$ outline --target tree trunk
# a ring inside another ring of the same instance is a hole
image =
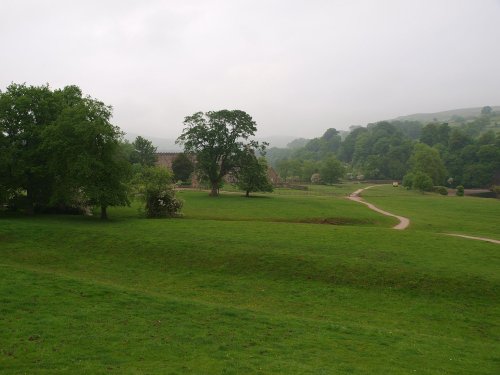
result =
[[[246,192],[246,196],[248,199],[250,191],[247,190]]]
[[[219,194],[218,183],[212,183],[212,185],[210,195],[211,196],[217,197]]]
[[[27,188],[27,204],[25,212],[28,215],[34,215],[34,201],[32,192],[31,188]]]
[[[107,206],[105,205],[101,205],[101,213],[100,217],[102,220],[106,220],[108,219],[107,210]]]

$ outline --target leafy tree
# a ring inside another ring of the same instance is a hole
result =
[[[416,177],[417,172],[424,173],[430,177],[435,185],[443,185],[446,175],[446,170],[443,162],[437,150],[423,143],[420,143],[415,145],[413,153],[410,160],[411,168],[412,172],[414,172]]]
[[[492,112],[492,107],[490,106],[484,106],[481,110],[481,114],[484,115],[490,115]]]
[[[174,180],[186,181],[190,179],[191,174],[194,170],[194,165],[189,156],[184,153],[180,153],[172,162],[172,169],[174,176]]]
[[[320,175],[323,182],[330,183],[338,182],[338,180],[345,174],[345,170],[341,162],[336,159],[338,158],[332,156],[325,160],[324,160],[320,169]]]
[[[426,144],[430,146],[433,146],[437,144],[448,145],[449,139],[451,129],[447,123],[439,125],[434,123],[430,123],[422,129],[422,133],[420,139],[421,142]]]
[[[184,123],[185,127],[177,142],[184,145],[185,152],[195,154],[197,161],[197,169],[209,182],[211,186],[211,196],[218,196],[218,189],[223,180],[224,176],[238,167],[241,160],[241,155],[249,149],[262,150],[266,147],[255,141],[247,141],[249,137],[254,135],[256,130],[256,124],[248,114],[240,110],[222,110],[204,113],[198,112],[185,118]]]
[[[412,184],[412,188],[418,190],[422,192],[427,191],[432,191],[433,187],[433,182],[430,176],[425,173],[418,171],[414,174]]]
[[[406,174],[405,174],[403,178],[402,185],[408,189],[411,189],[413,186],[414,177],[414,173],[410,172]]]
[[[62,106],[61,95],[55,95],[48,86],[27,86],[23,84],[10,84],[5,92],[0,92],[0,134],[2,134],[2,141],[0,145],[2,149],[1,163],[3,168],[0,179],[1,190],[5,190],[12,193],[20,189],[26,191],[27,212],[32,213],[36,206],[40,206],[49,202],[52,185],[52,179],[46,163],[47,155],[40,147],[43,130],[56,119],[60,112]]]
[[[250,192],[256,192],[260,191],[265,192],[273,192],[273,187],[268,177],[268,166],[265,158],[261,157],[257,158],[254,152],[248,151],[242,155],[242,158],[239,169],[237,171],[237,184],[238,188],[246,192],[246,197],[249,197]]]
[[[130,156],[132,163],[138,163],[143,166],[154,166],[157,159],[156,155],[157,149],[152,143],[152,142],[140,136],[139,136],[132,142],[133,150]]]
[[[78,192],[86,198],[89,204],[101,206],[101,219],[107,219],[107,207],[112,206],[129,204],[128,195],[128,188],[126,182],[130,175],[130,166],[120,145],[120,138],[122,134],[117,127],[113,126],[110,122],[112,114],[111,107],[97,100],[88,97],[82,99],[75,105],[65,108],[55,122],[49,126],[44,132],[43,150],[46,150],[49,157],[47,164],[53,172],[55,177],[55,187],[51,198],[52,203],[65,202],[71,201],[73,194]]]

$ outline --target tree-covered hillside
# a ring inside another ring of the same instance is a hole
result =
[[[336,129],[330,128],[320,137],[312,139],[300,148],[289,147],[285,149],[271,148],[268,152],[268,160],[286,181],[315,181],[332,182],[342,176],[350,178],[383,179],[392,179],[401,180],[408,172],[422,172],[428,175],[435,185],[475,187],[490,187],[493,183],[494,175],[500,172],[500,113],[493,107],[486,106],[477,111],[477,116],[467,119],[461,118],[453,111],[443,112],[454,118],[449,122],[432,121],[427,123],[415,120],[401,120],[385,121],[369,124],[365,127],[352,126],[349,133],[343,140]],[[330,174],[327,165],[334,160],[343,163],[341,169],[335,168],[339,174],[334,179],[322,177]],[[423,168],[424,163],[415,163],[419,154],[432,155],[431,162]]]

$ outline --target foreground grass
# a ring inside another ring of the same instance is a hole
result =
[[[233,373],[388,374],[411,373],[440,374],[493,374],[499,370],[499,254],[497,245],[452,238],[421,230],[394,231],[377,222],[358,227],[285,222],[278,219],[294,214],[292,221],[308,216],[300,197],[257,198],[250,200],[232,194],[215,201],[200,193],[184,193],[186,216],[177,220],[138,220],[135,209],[117,209],[110,212],[114,219],[106,224],[92,218],[66,217],[0,218],[0,373]],[[337,211],[349,218],[350,206],[340,202]],[[309,217],[321,217],[321,202]],[[245,206],[250,201],[261,208]]]

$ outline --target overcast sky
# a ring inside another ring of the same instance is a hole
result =
[[[114,123],[125,131],[159,137],[176,138],[181,132],[184,117],[198,111],[240,109],[249,113],[257,122],[260,136],[285,135],[312,137],[321,135],[326,128],[346,129],[351,126],[418,112],[433,112],[457,108],[500,104],[500,0],[393,0],[341,0],[157,1],[90,1],[41,1],[6,0],[0,2],[0,90],[12,82],[38,85],[48,82],[54,89],[75,83],[86,93],[114,106]]]

